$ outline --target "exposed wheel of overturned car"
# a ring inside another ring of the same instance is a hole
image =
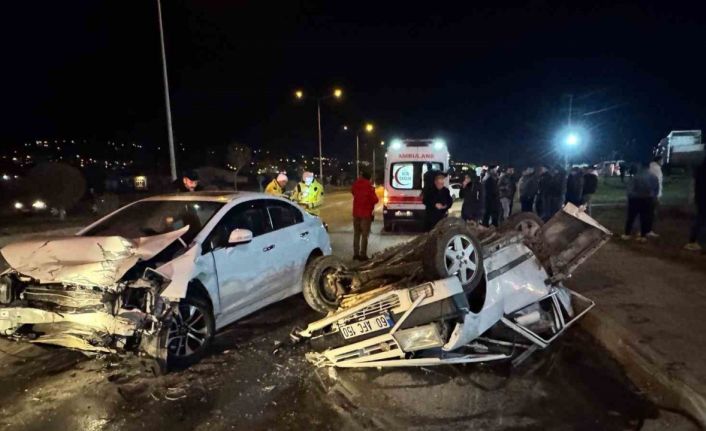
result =
[[[481,280],[484,272],[482,252],[480,242],[465,224],[451,223],[446,228],[441,230],[436,236],[427,242],[427,249],[423,260],[425,273],[430,280],[445,278],[455,275],[459,278],[465,292],[469,292],[475,288]]]
[[[344,264],[337,256],[319,256],[312,259],[311,260],[305,270],[303,277],[303,295],[305,300],[312,309],[324,314],[337,309],[340,302],[339,288],[335,276],[338,271],[346,269]]]
[[[524,238],[533,238],[539,233],[544,223],[542,219],[536,214],[532,212],[521,212],[513,215],[503,222],[499,229],[501,233],[516,231],[522,234]]]
[[[173,315],[167,338],[168,366],[179,368],[186,367],[199,361],[204,355],[211,343],[215,330],[215,322],[211,306],[208,300],[200,296],[191,294],[180,301]]]

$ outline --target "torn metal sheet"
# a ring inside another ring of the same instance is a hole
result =
[[[169,233],[131,240],[118,236],[97,237],[77,236],[45,240],[32,240],[15,243],[5,246],[0,252],[14,271],[33,278],[42,283],[65,283],[106,288],[113,288],[121,277],[140,260],[148,260],[179,238],[188,230],[188,225],[181,229]]]
[[[294,338],[308,340],[312,350],[306,357],[317,366],[358,367],[412,366],[481,362],[512,359],[518,365],[536,350],[544,349],[593,307],[594,302],[566,288],[560,281],[570,276],[572,271],[609,239],[610,232],[576,207],[570,205],[529,236],[512,231],[478,231],[483,237],[482,280],[470,290],[464,288],[459,278],[455,276],[410,286],[403,283],[387,285],[367,292],[353,293],[346,297],[338,310],[294,333]],[[349,270],[344,279],[356,279],[355,270]],[[415,253],[398,246],[397,254]],[[368,273],[385,269],[364,266]],[[452,226],[461,235],[473,235],[472,228],[466,234]],[[456,256],[456,249],[449,245],[450,255]],[[429,240],[423,239],[413,245],[418,246]]]

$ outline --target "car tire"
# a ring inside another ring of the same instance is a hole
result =
[[[520,212],[511,216],[501,224],[499,231],[502,233],[514,231],[522,233],[525,238],[532,238],[538,235],[544,223],[542,219],[536,214],[532,212]]]
[[[425,254],[423,262],[426,277],[431,280],[442,279],[457,275],[466,293],[472,291],[480,282],[483,277],[484,272],[482,251],[480,243],[474,234],[464,225],[449,222],[448,226],[444,226],[434,230],[431,238],[427,241]]]
[[[215,331],[215,320],[213,316],[212,306],[208,300],[198,295],[189,295],[181,300],[173,313],[167,338],[168,366],[172,368],[182,368],[192,365],[200,360],[208,350],[212,342]]]
[[[319,313],[326,314],[337,309],[340,302],[340,300],[327,281],[327,275],[334,271],[345,269],[347,268],[340,259],[334,256],[319,256],[310,260],[304,272],[303,281],[303,295],[305,300],[310,307]]]

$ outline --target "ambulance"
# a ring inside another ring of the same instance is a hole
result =
[[[425,209],[422,200],[422,191],[424,187],[424,174],[430,169],[447,172],[449,165],[449,153],[445,142],[440,139],[407,139],[403,140],[393,140],[388,148],[386,155],[383,204],[383,216],[384,230],[388,232],[396,230],[403,226],[423,226]],[[448,177],[446,180],[448,188]]]

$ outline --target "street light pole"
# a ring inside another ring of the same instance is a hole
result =
[[[317,99],[317,112],[318,134],[319,156],[319,178],[323,185],[325,182],[323,175],[323,167],[322,144],[322,136],[321,121],[320,100],[322,99]]]
[[[356,133],[356,177],[357,179],[360,175],[359,170],[359,133]]]
[[[373,155],[372,166],[372,171],[373,185],[375,185],[376,181],[376,150],[374,146],[373,148],[373,152],[372,157]]]
[[[177,179],[177,175],[174,144],[172,123],[170,101],[169,88],[167,70],[165,46],[163,28],[161,6],[161,1],[157,0],[158,12],[158,17],[160,36],[161,47],[162,67],[164,86],[166,111],[168,134],[168,141],[170,161],[170,173],[173,182]]]

